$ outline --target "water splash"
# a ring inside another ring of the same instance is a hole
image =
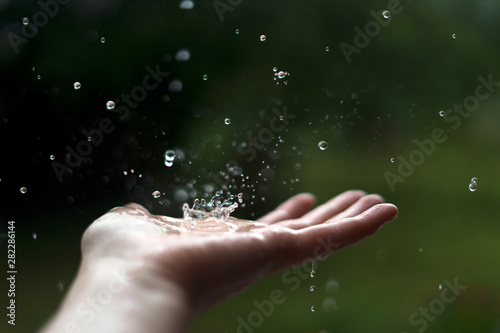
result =
[[[238,226],[229,220],[230,214],[239,206],[238,203],[242,203],[242,193],[237,195],[237,201],[239,202],[234,201],[235,197],[233,194],[227,199],[223,199],[220,192],[216,192],[216,195],[208,202],[204,199],[195,199],[192,207],[190,208],[186,202],[183,206],[183,211],[185,227],[189,229],[197,228],[198,229],[204,225],[211,228],[224,229],[229,229],[226,231],[233,231],[239,228]]]

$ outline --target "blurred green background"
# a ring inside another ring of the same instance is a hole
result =
[[[500,93],[496,90],[459,124],[451,121],[453,105],[475,94],[479,76],[500,82],[500,2],[492,0],[420,1],[356,1],[167,1],[71,0],[67,3],[4,0],[0,2],[0,130],[2,155],[0,169],[0,233],[6,233],[7,221],[16,220],[18,280],[16,328],[1,322],[4,331],[31,332],[39,328],[56,309],[78,268],[80,236],[88,225],[111,207],[135,200],[158,214],[181,216],[180,205],[197,197],[208,197],[222,186],[234,193],[243,192],[246,204],[233,215],[254,220],[292,195],[302,191],[314,192],[320,203],[347,189],[357,188],[380,194],[400,208],[399,218],[359,245],[335,253],[326,261],[318,264],[316,277],[301,279],[296,291],[281,273],[268,278],[201,315],[192,325],[191,332],[238,332],[238,318],[248,319],[256,309],[254,303],[269,299],[271,291],[279,288],[287,299],[259,324],[239,332],[500,332],[500,295],[498,189],[500,182]],[[53,169],[54,160],[63,163],[67,145],[74,148],[85,138],[81,131],[96,128],[103,118],[110,118],[115,126],[81,163],[59,181]],[[406,159],[419,148],[412,141],[429,139],[434,128],[442,128],[448,137],[403,181],[390,188],[384,173],[398,173],[401,156]],[[106,101],[116,100],[117,109],[126,104],[119,97],[142,85],[148,66],[170,74],[121,120],[119,113],[106,110]],[[424,324],[410,324],[411,315],[440,298],[439,285],[456,280],[468,288]],[[248,138],[268,130],[276,111],[285,109],[295,117],[250,159]],[[365,31],[367,24],[372,30],[348,61],[340,45],[355,46],[358,30]],[[173,166],[164,166],[164,152],[169,149],[177,151]],[[38,32],[27,39],[23,32],[38,21]],[[468,187],[471,177],[478,177],[478,190],[472,193]],[[52,16],[38,14],[47,3]],[[390,18],[381,18],[384,9],[393,9]],[[281,80],[275,74],[281,70],[290,74]],[[319,150],[318,142],[327,141],[328,149]],[[14,34],[26,40],[12,44]],[[163,194],[158,199],[151,195],[156,189]],[[6,238],[2,238],[2,252],[6,254]],[[21,23],[25,16],[31,21],[27,27]],[[74,90],[73,83],[81,82],[81,90]]]

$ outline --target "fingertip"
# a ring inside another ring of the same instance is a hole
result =
[[[378,220],[382,222],[384,224],[393,221],[398,215],[398,210],[396,206],[390,203],[381,203],[376,205],[375,205],[365,212],[365,214],[374,214],[374,216],[378,216]]]
[[[387,207],[388,212],[391,214],[390,217],[386,220],[386,224],[387,223],[391,222],[397,218],[399,214],[399,210],[398,209],[395,205],[390,203],[385,203],[387,204],[383,204]]]
[[[366,191],[359,189],[350,189],[352,190],[348,190],[343,193],[350,193],[355,194],[366,195],[367,193]]]
[[[309,192],[304,192],[296,195],[295,197],[300,198],[304,200],[306,200],[312,203],[312,204],[316,203],[317,199],[315,195]]]

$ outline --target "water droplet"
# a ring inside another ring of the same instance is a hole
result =
[[[32,71],[35,71],[37,69],[34,67],[32,67]]]
[[[64,281],[60,281],[57,283],[57,287],[58,291],[63,292],[65,287]]]
[[[41,79],[41,75],[37,75],[37,79],[40,80]]]
[[[315,277],[316,271],[312,270],[310,273],[310,277],[312,278]]]
[[[74,88],[75,90],[79,90],[81,87],[81,83],[79,82],[75,82],[74,84]]]
[[[32,237],[35,241],[36,240],[38,236],[36,235],[38,234],[34,233],[33,232]]]
[[[236,29],[235,32],[235,34],[239,34],[240,33],[239,29]]]
[[[386,19],[390,18],[391,14],[390,11],[386,10],[385,9],[382,13],[382,16]]]
[[[421,248],[417,251],[419,251],[419,253],[423,253],[423,248]]]
[[[182,0],[179,5],[180,9],[187,10],[193,9],[195,4],[194,3],[192,0]]]
[[[313,285],[311,285],[309,289],[310,289],[311,292],[314,292],[316,289],[317,288]]]
[[[152,194],[154,198],[159,198],[161,195],[162,194],[158,191],[154,191]]]
[[[24,17],[22,20],[23,25],[28,25],[29,24],[29,20],[28,17]]]
[[[206,74],[203,75],[203,80],[207,81],[206,80],[208,79],[208,75]]]
[[[178,92],[182,91],[183,87],[183,85],[182,81],[178,79],[175,79],[171,81],[168,86],[168,90],[171,92]]]
[[[390,161],[392,163],[396,162],[395,161],[395,158],[391,158]]]
[[[106,41],[106,38],[105,37],[101,37],[100,41],[103,45]]]
[[[328,147],[328,143],[325,141],[321,141],[318,143],[318,147],[322,150],[326,150]]]
[[[278,78],[281,79],[285,77],[287,73],[283,71],[280,71],[278,74]]]
[[[113,110],[115,108],[115,104],[114,102],[110,100],[110,102],[109,100],[106,104],[106,108],[109,110]]]
[[[50,155],[49,159],[50,157],[50,160],[54,160],[55,158],[55,156],[54,155]]]
[[[176,54],[175,56],[175,60],[180,61],[189,61],[191,54],[189,50],[187,49],[179,49]]]
[[[25,187],[21,187],[20,190],[21,193],[23,194],[27,193],[27,188]]]
[[[273,72],[277,72],[277,67],[273,67]]]
[[[231,123],[231,119],[229,118],[225,118],[224,122],[226,125],[230,125]]]
[[[457,35],[456,34],[452,34],[452,38],[455,39],[456,39]]]
[[[164,155],[164,163],[167,167],[171,167],[173,164],[174,158],[175,160],[176,155],[174,150],[167,150]]]
[[[476,191],[477,189],[477,185],[478,179],[475,177],[473,177],[470,182],[469,186],[469,190],[472,192]]]
[[[325,291],[329,293],[334,293],[338,291],[340,286],[339,282],[333,279],[329,279],[326,283],[325,286]]]
[[[439,115],[442,117],[446,116],[445,115],[445,111],[444,110],[440,110],[442,111],[439,111]]]
[[[267,37],[265,35],[261,35],[260,37],[260,41],[262,42],[266,41]]]
[[[443,286],[442,284],[439,284],[438,287],[439,290],[442,290]]]
[[[316,311],[316,307],[315,306],[311,306],[311,311],[314,312]]]

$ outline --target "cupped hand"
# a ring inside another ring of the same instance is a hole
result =
[[[222,232],[217,228],[204,228],[201,223],[191,230],[184,230],[184,220],[150,214],[143,206],[131,204],[113,209],[95,221],[85,232],[82,242],[83,263],[104,259],[122,262],[127,265],[138,265],[142,267],[140,274],[148,274],[176,286],[185,293],[194,315],[233,294],[242,290],[267,275],[323,257],[346,246],[352,245],[375,233],[383,224],[394,219],[399,214],[395,205],[383,203],[384,199],[377,195],[368,195],[361,191],[348,191],[311,210],[315,202],[314,196],[306,193],[294,196],[257,221],[247,221],[230,218],[230,222],[239,227],[238,232]]]

